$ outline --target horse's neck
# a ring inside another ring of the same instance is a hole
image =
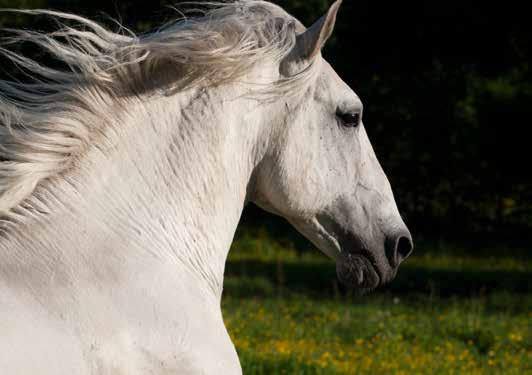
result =
[[[237,107],[232,103],[228,109],[219,96],[212,97],[205,91],[170,97],[162,97],[142,103],[130,103],[127,112],[122,117],[122,124],[109,131],[98,147],[93,147],[74,171],[40,189],[29,202],[30,206],[42,207],[13,230],[11,238],[0,240],[0,278],[11,277],[33,287],[54,282],[70,284],[84,280],[93,282],[124,277],[123,273],[140,272],[143,267],[172,264],[181,277],[198,278],[195,282],[205,293],[220,297],[226,256],[244,204],[247,186],[253,166],[254,131],[239,124],[241,118],[232,114]]]

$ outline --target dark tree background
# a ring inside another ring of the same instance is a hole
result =
[[[344,0],[335,33],[324,54],[338,72],[365,102],[365,124],[378,156],[391,181],[399,207],[414,232],[432,235],[487,235],[524,240],[532,237],[532,187],[530,150],[532,146],[527,130],[532,124],[531,26],[529,12],[517,2],[492,2],[467,0],[421,1]],[[80,13],[116,28],[108,16],[119,20],[135,31],[145,31],[176,16],[176,12],[167,7],[180,1],[115,0],[0,0],[0,7],[23,8],[48,8]],[[280,0],[276,1],[308,25],[320,16],[331,2],[327,0]],[[50,26],[43,20],[0,12],[0,27],[13,26],[45,29]],[[268,226],[284,227],[281,223],[250,208],[244,215],[244,224],[255,224],[258,220]],[[3,75],[12,69],[2,64]]]

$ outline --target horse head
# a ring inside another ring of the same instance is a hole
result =
[[[284,98],[284,115],[274,118],[272,137],[274,137],[257,173],[255,193],[252,200],[266,210],[282,216],[287,220],[322,251],[336,261],[337,275],[344,284],[360,288],[374,288],[392,279],[395,275],[399,266],[411,253],[413,246],[412,238],[398,211],[389,182],[376,157],[364,127],[362,103],[360,99],[324,59],[320,52],[333,30],[340,1],[336,1],[330,8],[328,13],[307,29],[296,23],[297,36],[293,49],[279,66],[280,78],[292,76],[309,69],[315,69],[314,79],[303,94]]]

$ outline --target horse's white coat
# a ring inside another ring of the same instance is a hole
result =
[[[331,32],[339,2],[304,35],[302,26],[279,8],[267,3],[249,1],[225,6],[225,13],[243,7],[279,22],[283,33],[293,32],[293,40],[278,45],[291,48],[248,60],[243,73],[236,74],[224,65],[216,85],[197,79],[173,92],[146,89],[129,95],[117,95],[105,90],[84,92],[98,104],[89,111],[62,117],[61,128],[54,134],[52,124],[27,130],[15,128],[16,120],[35,119],[31,106],[25,109],[11,97],[36,94],[2,82],[0,88],[8,93],[0,103],[3,123],[2,136],[12,141],[3,142],[0,187],[5,194],[0,200],[4,213],[0,228],[0,373],[6,374],[241,374],[238,358],[223,323],[220,307],[225,260],[244,205],[249,200],[283,216],[333,258],[340,259],[347,243],[339,232],[348,227],[365,250],[375,247],[373,265],[380,268],[380,282],[386,281],[395,270],[378,245],[379,234],[404,228],[388,183],[374,155],[363,127],[345,128],[336,119],[336,109],[362,112],[361,102],[318,53]],[[104,82],[121,79],[89,61],[90,70]],[[88,130],[79,124],[85,114],[89,120],[100,114],[102,123]],[[285,89],[271,81],[296,85],[276,96],[271,92]],[[68,151],[54,149],[53,134]],[[246,54],[254,54],[261,45],[249,45]],[[94,39],[101,44],[110,38]],[[172,80],[163,74],[163,83]],[[52,112],[54,103],[45,103]],[[38,95],[32,99],[37,109]]]

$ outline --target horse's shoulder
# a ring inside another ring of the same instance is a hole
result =
[[[84,354],[78,338],[73,331],[56,319],[53,319],[37,301],[17,295],[3,285],[0,285],[0,369],[3,374],[56,374],[60,375],[75,374],[89,374],[90,370],[84,360]],[[45,368],[48,372],[42,372]]]

